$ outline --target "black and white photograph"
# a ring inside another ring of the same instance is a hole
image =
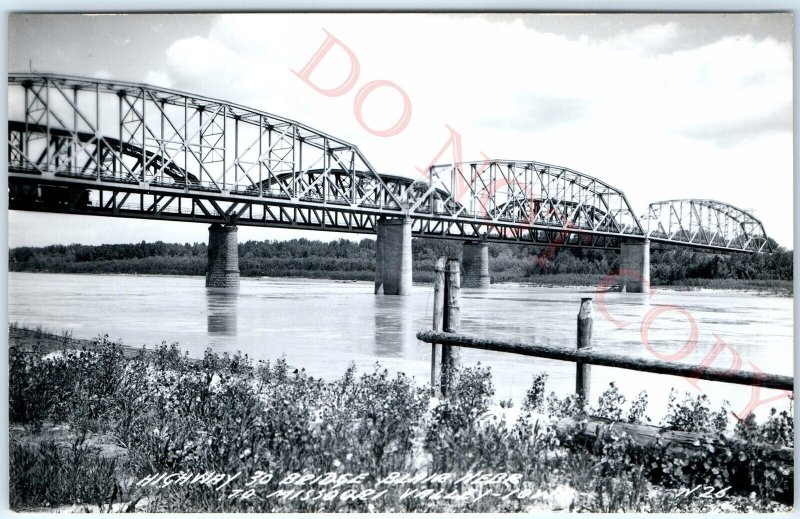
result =
[[[8,507],[12,512],[59,513],[790,513],[794,511],[794,256],[793,12],[22,12],[7,15],[7,269]]]

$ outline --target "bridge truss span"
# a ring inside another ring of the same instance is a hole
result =
[[[644,238],[644,231],[622,192],[600,180],[568,168],[527,160],[488,160],[431,166],[428,182],[418,189],[422,194],[411,208],[414,216],[437,210],[444,211],[451,217],[490,223],[487,235],[490,239],[503,226],[520,227],[532,234],[558,234],[563,245],[603,247],[615,247],[626,238]]]
[[[676,209],[662,212],[668,217],[679,215],[677,228],[672,220],[645,228],[632,210],[623,192],[596,178],[568,168],[529,160],[489,160],[432,166],[422,179],[378,172],[354,144],[290,119],[230,102],[142,84],[47,74],[13,74],[9,74],[8,169],[10,209],[209,223],[309,229],[359,233],[377,233],[382,219],[408,219],[413,236],[484,242],[510,242],[572,247],[620,248],[623,243],[651,239],[688,246],[734,250],[763,250],[765,237],[760,222],[743,212],[717,202],[698,201],[693,210],[698,214],[708,210],[723,231],[714,232]],[[647,216],[648,225],[661,214],[662,206],[653,204]]]
[[[9,74],[9,174],[25,174],[54,179],[78,179],[100,183],[128,185],[128,190],[157,188],[212,195],[221,200],[236,195],[264,196],[300,200],[319,186],[303,182],[306,172],[313,169],[328,171],[336,169],[354,176],[357,171],[369,175],[371,189],[342,191],[324,177],[318,179],[329,197],[350,207],[380,208],[383,212],[404,214],[399,202],[355,145],[291,120],[228,102],[145,85],[73,77],[32,74]],[[270,186],[271,192],[259,191],[265,184]]]
[[[649,205],[647,213],[640,218],[647,231],[648,236],[651,241],[689,246],[712,250],[746,252],[769,252],[771,248],[768,237],[761,222],[750,213],[727,203],[705,199],[677,199],[656,202]]]

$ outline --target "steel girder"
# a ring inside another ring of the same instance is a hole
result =
[[[714,250],[748,252],[761,252],[770,250],[768,238],[761,221],[748,212],[726,203],[713,200],[692,199],[658,201],[649,205],[648,212],[640,218],[647,230],[648,237],[653,241],[665,243],[685,245]]]
[[[377,219],[386,216],[386,212],[378,208],[362,208],[357,210],[329,203],[322,205],[312,199],[294,200],[287,198],[260,197],[239,193],[223,197],[212,192],[186,194],[185,190],[153,184],[145,191],[135,184],[105,183],[99,188],[95,181],[77,177],[60,177],[47,181],[30,176],[13,179],[9,196],[9,209],[90,215],[207,223],[215,223],[359,233],[375,233]],[[443,219],[425,219],[413,218],[412,233],[415,237],[425,237],[462,240],[486,237],[486,241],[573,247],[619,248],[619,240],[615,236],[575,232],[563,233],[556,230],[525,231],[518,227],[504,226],[491,226],[480,223],[454,221]]]

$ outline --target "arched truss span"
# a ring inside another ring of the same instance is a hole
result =
[[[367,172],[379,186],[382,180],[356,146],[292,120],[229,102],[146,85],[74,77],[33,74],[9,74],[10,121],[17,123],[10,133],[20,132],[10,143],[11,166],[13,170],[55,175],[104,178],[148,185],[156,184],[224,193],[246,190],[275,176],[287,173],[301,174],[313,168]],[[174,176],[176,171],[186,171],[191,182],[184,182]],[[388,194],[389,207],[400,210],[400,202]],[[349,203],[357,206],[363,200],[353,198]],[[58,147],[50,141],[59,138]]]
[[[430,170],[429,195],[436,199],[432,205],[425,195],[412,209],[415,213],[438,204],[456,216],[485,219],[500,225],[507,223],[526,225],[536,230],[549,231],[556,229],[560,232],[570,234],[570,239],[579,242],[592,235],[606,235],[618,237],[643,237],[644,233],[624,194],[619,190],[598,179],[567,168],[533,161],[486,160],[482,161],[433,166]],[[448,193],[443,198],[435,193]]]
[[[348,203],[348,199],[345,195],[366,200],[368,204],[375,208],[379,207],[381,201],[376,196],[384,187],[393,199],[401,200],[401,207],[406,208],[420,197],[423,188],[421,183],[410,178],[394,175],[380,174],[382,184],[378,184],[369,171],[347,171],[340,169],[311,169],[300,175],[286,173],[272,177],[258,184],[253,189],[291,199],[292,193],[301,192],[304,200],[314,200],[327,203],[344,205]],[[440,198],[447,195],[440,192],[435,195]],[[427,203],[420,206],[427,209]]]
[[[649,205],[648,211],[641,219],[649,238],[654,241],[676,244],[681,244],[710,249],[746,252],[762,252],[770,250],[768,238],[761,221],[748,212],[726,203],[713,200],[687,199],[655,202]]]
[[[102,180],[118,182],[139,183],[139,176],[124,174],[128,171],[135,171],[144,163],[148,169],[144,176],[154,183],[159,183],[170,187],[201,186],[198,178],[194,175],[186,172],[176,164],[151,151],[142,152],[141,148],[108,136],[98,140],[95,134],[91,133],[52,128],[48,131],[44,125],[9,120],[10,163],[10,167],[19,172],[34,173],[48,173],[40,167],[45,162],[52,164],[52,174],[67,177],[82,177],[95,178],[99,175]],[[39,139],[48,134],[48,146],[43,146],[32,161],[21,150],[27,141]],[[85,156],[79,161],[73,160],[77,145]],[[143,154],[145,159],[141,161]]]

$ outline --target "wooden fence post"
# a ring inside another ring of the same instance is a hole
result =
[[[435,266],[434,287],[433,316],[432,329],[435,331],[442,331],[444,323],[445,293],[445,281],[446,259],[444,256],[437,259]],[[431,353],[431,384],[434,396],[441,397],[441,381],[440,374],[441,372],[442,346],[433,342]]]
[[[592,298],[582,298],[579,313],[577,317],[577,349],[579,350],[592,348],[592,343],[593,317],[592,312],[593,308],[592,303]],[[576,365],[576,393],[580,397],[584,407],[588,407],[590,396],[591,374],[591,365],[578,362]]]
[[[460,326],[460,260],[450,258],[447,262],[445,274],[444,308],[443,319],[443,331],[451,333],[458,333]],[[459,348],[448,344],[442,344],[441,377],[441,390],[442,396],[447,396],[447,392],[452,386],[454,375],[459,363]]]

